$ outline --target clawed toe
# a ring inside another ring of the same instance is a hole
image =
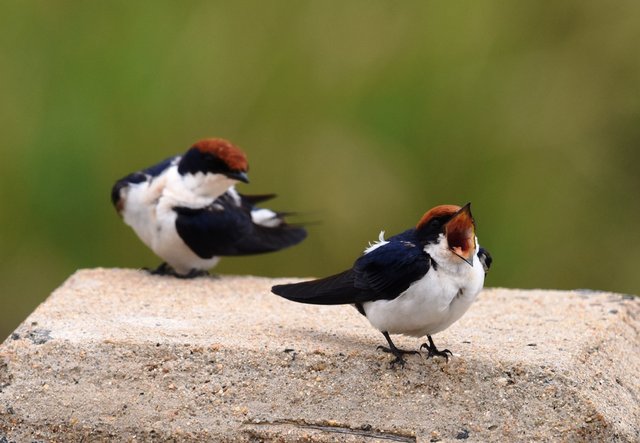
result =
[[[448,349],[438,350],[433,341],[431,336],[427,336],[430,343],[423,343],[419,348],[421,351],[424,347],[428,352],[427,358],[436,357],[434,356],[443,357],[448,361],[450,356],[453,356],[453,353]]]
[[[207,271],[203,270],[192,269],[189,273],[185,275],[181,275],[177,274],[176,275],[178,278],[189,279],[208,276],[209,275]]]
[[[390,363],[390,367],[394,369],[395,365],[399,365],[400,367],[404,367],[406,363],[406,360],[400,356],[396,356],[396,358],[392,361]]]
[[[169,276],[176,276],[176,274],[172,267],[170,266],[165,262],[163,262],[155,269],[144,268],[142,269],[152,275]]]
[[[453,355],[451,351],[448,349],[440,350],[431,348],[427,343],[423,343],[420,347],[421,351],[424,347],[428,352],[427,358],[430,358],[435,356],[442,357],[444,357],[448,362],[449,356]]]
[[[420,354],[420,352],[418,351],[410,351],[397,348],[389,348],[381,345],[376,348],[379,350],[381,350],[386,353],[390,353],[395,355],[414,354]]]
[[[381,345],[376,348],[386,353],[392,354],[396,357],[390,364],[392,369],[397,365],[404,367],[406,361],[403,356],[407,354],[420,354],[420,351],[411,351],[400,349],[395,346],[391,340],[389,334],[386,332],[382,332],[389,344],[389,348]]]
[[[390,367],[393,368],[397,365],[404,367],[406,361],[403,356],[405,354],[415,353],[415,351],[407,351],[401,350],[397,348],[393,349],[386,347],[382,346],[378,346],[377,349],[382,351],[386,353],[392,353],[396,358],[390,362]]]

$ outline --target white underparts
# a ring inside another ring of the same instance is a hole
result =
[[[445,239],[441,238],[439,242],[427,245],[425,250],[437,264],[437,267],[431,267],[423,277],[411,284],[406,291],[393,300],[381,300],[363,303],[363,307],[371,324],[381,331],[386,331],[392,334],[403,334],[413,336],[431,335],[444,330],[460,318],[471,305],[482,288],[484,281],[484,271],[479,259],[474,256],[473,267],[450,251]]]
[[[179,273],[186,274],[192,270],[208,270],[217,264],[219,257],[201,258],[187,246],[177,232],[175,223],[177,216],[174,207],[202,208],[212,204],[214,200],[228,190],[236,182],[220,174],[207,174],[201,173],[180,175],[177,170],[177,161],[169,167],[157,177],[149,177],[148,181],[128,185],[124,195],[125,202],[122,214],[125,222],[130,225],[143,242],[157,255],[165,261]]]

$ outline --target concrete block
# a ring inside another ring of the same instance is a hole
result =
[[[434,338],[437,345],[455,352],[450,361],[408,355],[405,368],[390,369],[390,356],[375,349],[385,341],[352,306],[311,306],[289,302],[269,293],[271,285],[290,280],[231,276],[188,280],[151,276],[142,271],[118,269],[79,270],[37,308],[0,347],[0,441],[311,441],[549,441],[640,441],[640,299],[616,294],[582,291],[487,289],[459,322]],[[396,345],[415,350],[423,341],[398,336]]]

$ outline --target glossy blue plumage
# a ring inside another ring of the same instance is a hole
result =
[[[347,304],[386,299],[390,300],[396,298],[414,282],[420,279],[429,271],[431,262],[430,258],[418,244],[415,231],[412,229],[390,238],[387,243],[379,246],[358,258],[351,269],[327,278],[294,284],[278,285],[272,288],[273,292],[290,300],[313,304]]]
[[[208,206],[201,208],[175,207],[174,211],[178,214],[176,221],[176,228],[178,233],[187,246],[200,257],[206,259],[216,256],[229,256],[255,254],[271,252],[296,244],[306,238],[306,231],[302,228],[286,224],[283,219],[279,219],[278,225],[273,227],[263,226],[254,222],[251,215],[252,210],[257,209],[252,205],[252,201],[267,199],[271,196],[240,196],[239,202],[228,194],[224,194]]]

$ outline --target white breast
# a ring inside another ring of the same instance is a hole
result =
[[[482,288],[484,281],[484,271],[478,258],[474,256],[473,267],[448,251],[435,250],[436,245],[429,245],[430,254],[438,264],[437,269],[431,268],[423,278],[413,283],[404,293],[392,300],[382,300],[364,303],[363,307],[371,324],[382,332],[386,331],[393,334],[403,334],[417,337],[427,335],[432,335],[447,328],[461,317],[471,305]]]
[[[135,232],[146,245],[151,248],[158,222],[157,217],[156,209],[166,187],[167,175],[163,174],[148,181],[128,185],[124,195],[124,205],[122,213],[123,219],[125,223],[132,227]]]
[[[226,179],[217,182],[210,177],[201,174],[182,176],[177,171],[177,165],[173,165],[160,175],[145,182],[129,185],[126,191],[124,207],[122,213],[125,223],[132,227],[141,240],[157,255],[168,263],[179,273],[187,273],[192,269],[210,269],[220,260],[216,256],[205,260],[197,256],[182,240],[177,232],[175,225],[177,215],[173,208],[179,206],[194,208],[204,207],[210,204],[219,196],[227,190],[232,183]],[[203,193],[203,189],[207,190],[209,194]]]

